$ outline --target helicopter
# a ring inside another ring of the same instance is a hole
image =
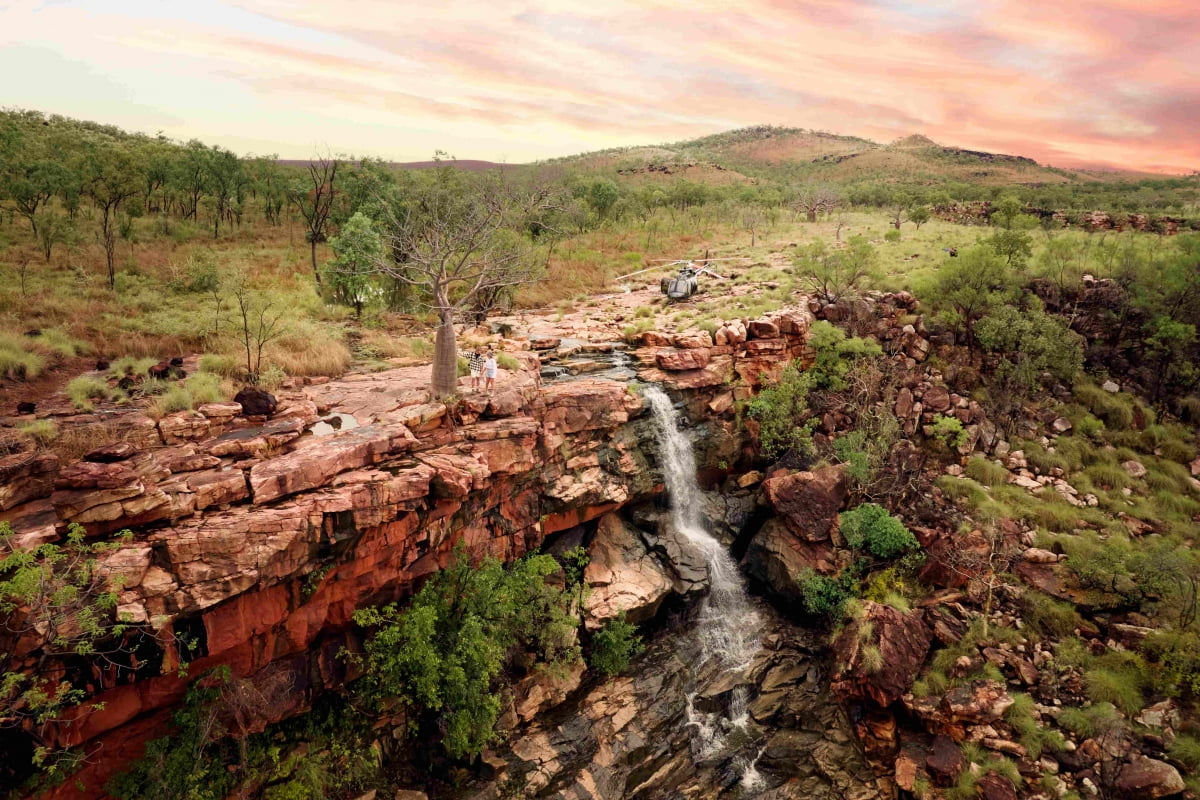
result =
[[[738,258],[711,259],[706,257],[702,259],[667,260],[654,266],[618,277],[619,280],[654,270],[672,267],[679,265],[678,273],[673,277],[664,275],[660,282],[660,291],[671,301],[687,300],[700,290],[698,278],[703,273],[723,280],[721,275],[707,268],[708,264],[714,261],[743,260]]]

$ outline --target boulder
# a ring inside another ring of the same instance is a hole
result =
[[[639,335],[639,341],[642,346],[649,347],[668,347],[672,346],[672,337],[668,334],[656,331],[646,331]]]
[[[676,348],[683,349],[692,349],[711,348],[713,345],[713,339],[707,331],[701,330],[693,330],[678,334],[673,337],[673,343]]]
[[[976,785],[980,800],[1018,800],[1016,789],[1008,778],[1001,776],[992,770],[980,777]]]
[[[842,698],[852,700],[870,700],[882,707],[889,706],[908,692],[928,653],[932,637],[920,610],[904,612],[890,606],[865,601],[863,615],[844,627],[833,644],[838,669],[834,676],[833,688]],[[878,648],[878,661],[865,656],[867,647]]]
[[[1121,465],[1130,476],[1136,479],[1144,477],[1147,473],[1147,468],[1139,462],[1131,459],[1121,463]]]
[[[1120,391],[1120,385],[1111,380],[1106,380],[1101,386],[1102,390],[1109,393],[1116,393]]]
[[[758,319],[748,322],[747,329],[748,337],[752,339],[774,339],[780,337],[780,327],[775,323],[766,319]]]
[[[798,578],[809,570],[825,574],[836,572],[838,565],[832,545],[828,542],[815,542],[797,536],[780,519],[772,519],[767,521],[752,539],[742,560],[742,564],[748,574],[768,587],[773,594],[789,603],[799,603],[802,598]]]
[[[274,414],[278,407],[278,403],[274,395],[257,387],[248,386],[241,389],[234,398],[234,402],[241,404],[242,412],[247,416],[263,416],[268,417]]]
[[[922,400],[923,405],[926,410],[938,413],[947,411],[951,405],[950,394],[946,386],[936,384],[929,387],[924,393]]]
[[[585,622],[589,630],[595,630],[624,611],[629,622],[642,622],[653,617],[663,601],[672,592],[672,582],[663,566],[648,551],[637,531],[627,524],[616,513],[608,513],[600,518],[595,536],[588,548],[589,560],[584,572],[584,579],[591,591],[584,601]]]
[[[708,349],[700,348],[693,349],[676,349],[659,351],[656,355],[656,364],[661,369],[669,371],[680,371],[702,369],[708,365],[712,354]]]
[[[926,768],[931,776],[939,786],[952,786],[967,765],[965,757],[960,747],[951,739],[944,735],[937,735],[934,739],[925,763]]]
[[[789,529],[799,536],[809,541],[818,542],[828,540],[835,524],[837,515],[845,500],[847,492],[847,481],[842,464],[822,468],[814,472],[801,472],[766,480],[763,484],[764,494],[774,510],[783,517]]]
[[[1151,800],[1183,792],[1187,787],[1176,768],[1164,762],[1144,757],[1137,757],[1122,766],[1114,784],[1123,797]]]

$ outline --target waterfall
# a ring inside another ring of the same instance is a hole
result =
[[[696,481],[696,468],[692,444],[679,428],[679,417],[668,396],[655,386],[646,386],[642,393],[650,403],[656,428],[663,474],[671,505],[671,520],[674,527],[704,557],[710,576],[711,588],[700,609],[699,634],[705,660],[716,659],[723,670],[739,670],[747,666],[759,647],[761,621],[749,602],[741,575],[734,561],[723,545],[708,532],[703,520],[700,491]]]
[[[696,629],[700,653],[700,667],[714,663],[720,675],[739,673],[748,666],[760,647],[762,621],[750,603],[739,570],[727,550],[707,529],[702,514],[702,497],[697,483],[694,452],[690,441],[679,428],[679,418],[668,396],[656,387],[647,385],[642,392],[652,408],[663,475],[671,505],[671,522],[675,530],[704,557],[710,577],[710,590],[700,604]],[[705,714],[694,708],[695,692],[688,696],[686,717],[694,732],[692,739],[693,751],[702,760],[742,746],[751,734],[747,702],[747,686],[735,681],[725,714]],[[753,791],[761,784],[755,758],[737,757],[732,765],[740,780],[743,791]]]

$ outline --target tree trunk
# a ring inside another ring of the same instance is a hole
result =
[[[442,398],[455,394],[457,390],[457,350],[453,322],[454,318],[453,309],[439,302],[440,323],[437,330],[435,342],[435,356],[432,375],[432,388],[436,397]]]
[[[321,286],[321,279],[318,267],[316,251],[317,247],[316,237],[310,237],[311,259],[312,267],[317,285]]]
[[[807,209],[807,221],[814,224],[817,220],[817,213],[815,209]]]

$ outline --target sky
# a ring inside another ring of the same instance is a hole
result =
[[[945,145],[1028,156],[1055,166],[1124,168],[1183,174],[1200,168],[1200,2],[1190,0],[585,0],[0,0],[0,106],[37,109],[183,140],[196,138],[244,153],[305,159],[316,151],[375,156],[398,161],[425,160],[441,149],[457,157],[517,163],[600,149],[676,141],[756,124],[793,126],[888,141],[919,132]]]

